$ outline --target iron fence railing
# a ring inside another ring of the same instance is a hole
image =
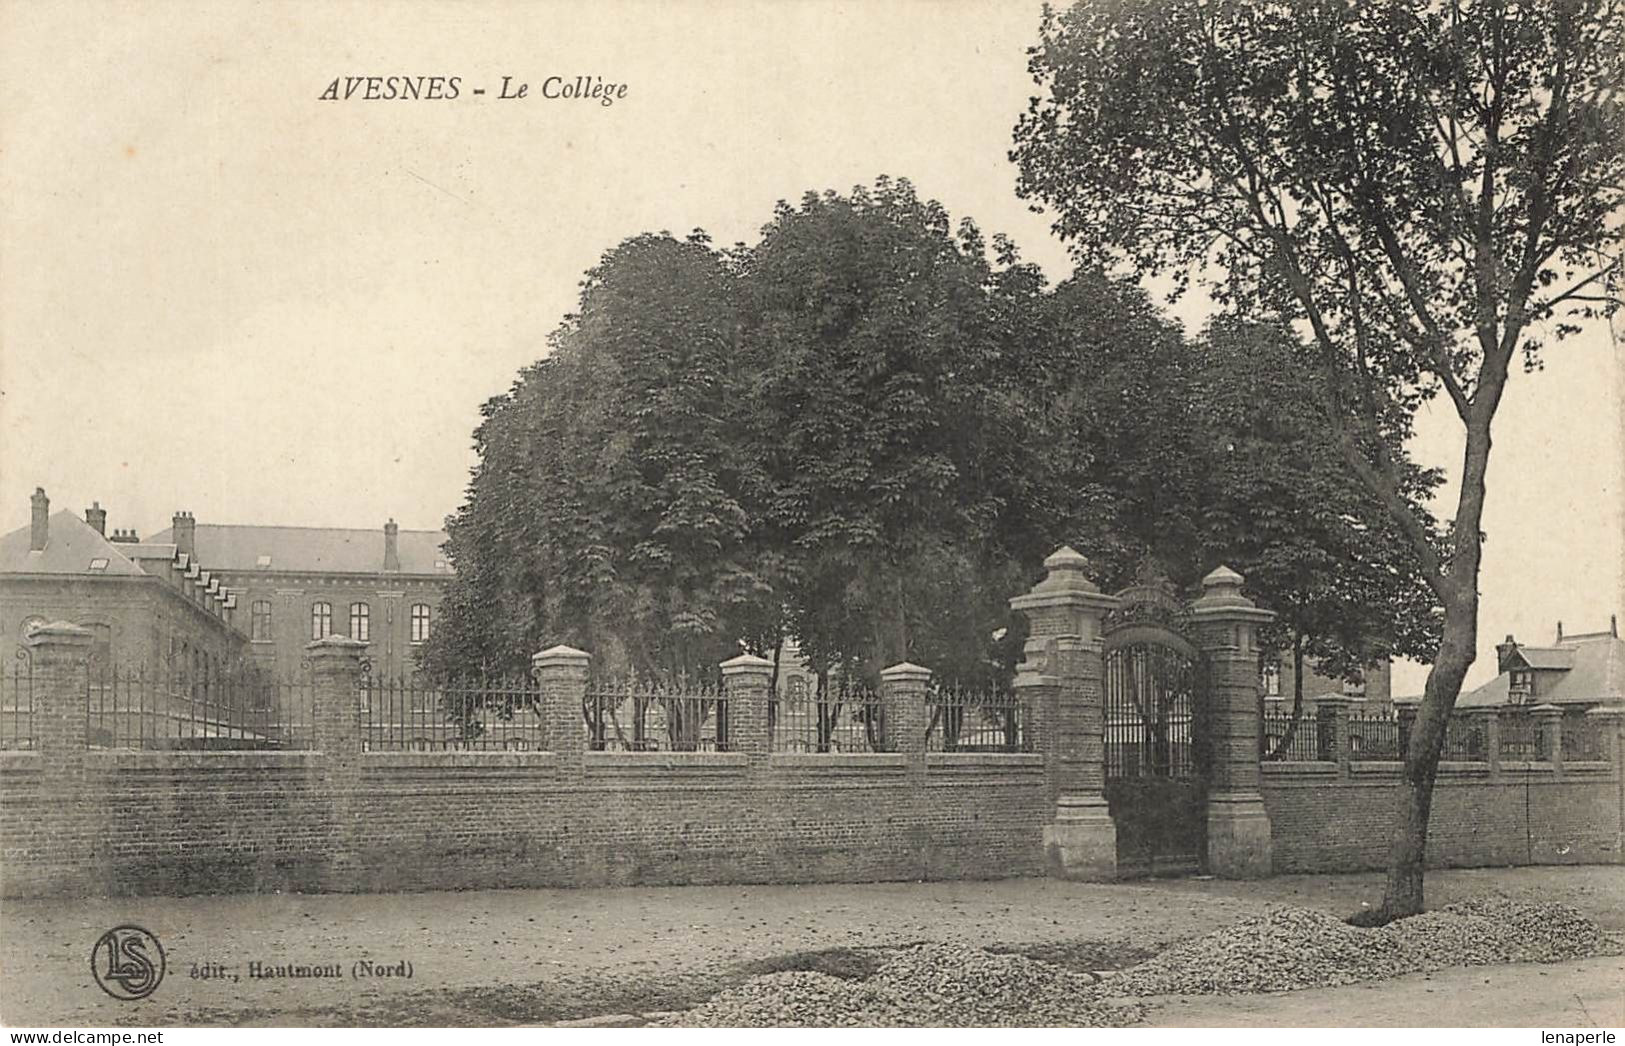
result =
[[[1391,714],[1372,713],[1351,715],[1348,720],[1349,756],[1352,761],[1397,761],[1403,758],[1403,743],[1401,725],[1397,717]]]
[[[540,689],[529,679],[480,680],[476,682],[437,684],[414,678],[366,678],[362,684],[362,745],[369,751],[508,751],[541,750],[546,748]]]
[[[1499,745],[1497,750],[1501,760],[1519,761],[1535,760],[1537,756],[1537,730],[1533,718],[1525,708],[1501,713],[1498,718]]]
[[[1277,761],[1332,761],[1333,755],[1324,754],[1317,722],[1311,714],[1306,713],[1299,717],[1295,731],[1291,729],[1293,718],[1291,713],[1266,712],[1263,718],[1263,728],[1261,732],[1261,745],[1263,754]]]
[[[591,680],[584,696],[583,711],[587,727],[587,742],[589,750],[656,751],[729,751],[727,693],[716,679],[641,680],[633,677]]]
[[[1441,759],[1453,761],[1484,762],[1488,760],[1487,745],[1487,733],[1484,724],[1479,716],[1453,716],[1448,720]]]
[[[885,705],[880,693],[854,681],[836,679],[826,683],[822,690],[815,687],[791,689],[778,686],[769,696],[768,724],[771,751],[793,753],[881,752],[893,750]]]
[[[15,659],[0,668],[0,750],[30,749],[34,747],[33,726],[33,682],[32,663],[26,651],[19,650]]]
[[[1598,761],[1606,758],[1602,744],[1602,732],[1598,723],[1583,710],[1565,711],[1561,721],[1561,745],[1562,757],[1565,762],[1586,761]]]
[[[925,750],[936,752],[1026,752],[1032,750],[1032,741],[1025,709],[1014,693],[1006,690],[986,690],[934,684],[927,693]]]
[[[314,688],[307,679],[279,679],[257,671],[194,674],[105,665],[92,660],[85,673],[86,746],[92,748],[164,750],[241,750],[313,748]]]

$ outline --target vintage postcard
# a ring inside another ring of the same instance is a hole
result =
[[[157,1041],[197,1029],[536,1028],[1097,1028],[1530,1028],[1566,1044],[1625,1020],[1625,372],[1618,339],[1625,218],[1625,9],[1619,2],[1039,0],[484,0],[94,4],[0,0],[0,1019],[15,1042]]]

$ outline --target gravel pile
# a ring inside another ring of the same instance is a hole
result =
[[[1272,906],[1260,914],[1205,935],[1181,942],[1108,982],[1114,995],[1135,996],[1174,994],[1241,994],[1337,985],[1394,976],[1410,970],[1391,941],[1372,931],[1352,927],[1327,912],[1296,907]]]
[[[1113,995],[1140,996],[1167,994],[1243,994],[1341,985],[1448,967],[1514,962],[1549,962],[1603,954],[1612,948],[1597,926],[1574,909],[1557,903],[1530,904],[1501,899],[1484,899],[1460,903],[1372,929],[1353,928],[1327,912],[1278,905],[1234,925],[1176,945],[1110,981]]]
[[[667,1016],[660,1024],[691,1027],[847,1027],[1128,1026],[1141,1020],[1145,1011],[1139,1004],[1106,1003],[1096,979],[1043,962],[1014,955],[997,955],[963,945],[927,944],[901,950],[865,981],[847,981],[807,971],[760,976],[718,994],[698,1008]]]
[[[1511,961],[1559,961],[1602,954],[1613,946],[1597,925],[1571,906],[1555,903],[1532,904],[1499,898],[1479,898],[1446,906],[1440,911],[1468,918],[1481,918],[1495,925],[1500,936],[1517,941],[1522,949]],[[1398,925],[1402,927],[1413,920],[1402,920]]]
[[[965,945],[925,944],[902,949],[863,980],[848,980],[813,972],[785,972],[756,977],[720,993],[696,1009],[665,1015],[659,1023],[671,1026],[776,1027],[1127,1026],[1144,1019],[1144,1007],[1133,998],[1173,994],[1243,994],[1335,986],[1448,967],[1510,962],[1555,961],[1618,952],[1618,942],[1605,938],[1596,925],[1569,906],[1484,899],[1454,905],[1377,928],[1354,928],[1326,911],[1278,905],[1217,931],[1175,944],[1153,958],[1105,980],[1020,955],[996,954]]]

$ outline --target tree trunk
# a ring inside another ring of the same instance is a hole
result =
[[[1477,588],[1482,549],[1481,523],[1494,403],[1493,399],[1478,405],[1474,418],[1467,426],[1463,474],[1447,575],[1437,585],[1444,611],[1440,648],[1427,678],[1422,704],[1406,751],[1396,833],[1390,852],[1388,880],[1379,916],[1386,921],[1422,912],[1424,903],[1423,883],[1428,823],[1435,780],[1448,724],[1466,674],[1476,658],[1479,596]],[[1498,385],[1480,392],[1499,392]]]
[[[1422,912],[1424,905],[1424,869],[1428,827],[1435,782],[1447,727],[1463,680],[1476,655],[1476,587],[1469,587],[1456,606],[1447,605],[1445,631],[1438,656],[1428,675],[1424,697],[1407,749],[1396,817],[1396,831],[1390,851],[1388,877],[1379,920],[1385,922]]]

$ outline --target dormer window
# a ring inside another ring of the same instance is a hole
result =
[[[260,568],[267,568],[271,566],[272,558],[269,554],[260,554],[256,560],[256,566]]]
[[[1519,690],[1527,690],[1531,688],[1533,679],[1530,669],[1512,669],[1510,683],[1512,689]]]
[[[103,572],[109,567],[109,558],[98,557],[91,560],[88,569],[93,572]]]

